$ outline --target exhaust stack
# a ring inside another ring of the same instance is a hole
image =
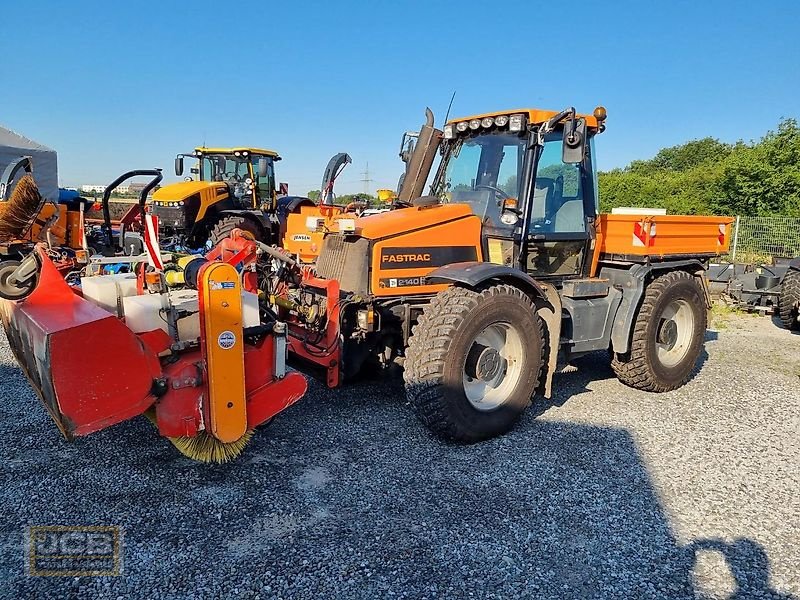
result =
[[[402,202],[408,202],[423,195],[425,185],[441,140],[442,131],[434,127],[434,116],[430,108],[426,108],[426,122],[419,131],[413,150],[407,158],[401,150],[401,156],[407,164],[398,195],[398,200]]]

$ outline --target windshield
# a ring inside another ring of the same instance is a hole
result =
[[[501,227],[500,217],[503,200],[508,198],[519,199],[522,169],[526,142],[525,138],[505,132],[483,134],[457,141],[451,148],[443,173],[433,192],[446,202],[468,204],[472,207],[473,213],[482,218],[484,223]]]
[[[225,181],[242,182],[251,177],[248,158],[233,157],[228,155],[206,155],[202,157],[201,170],[201,181]]]

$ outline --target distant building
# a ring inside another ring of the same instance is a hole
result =
[[[103,185],[82,185],[80,189],[85,193],[97,193],[101,194],[105,192],[107,186]]]
[[[114,191],[114,193],[123,195],[134,194],[138,195],[143,190],[147,183],[132,182],[118,186]]]

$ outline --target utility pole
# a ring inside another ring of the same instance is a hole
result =
[[[369,196],[369,184],[374,181],[369,177],[369,170],[368,163],[367,161],[365,171],[362,173],[363,177],[361,180],[364,184],[364,194]]]

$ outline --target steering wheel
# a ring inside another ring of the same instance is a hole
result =
[[[234,172],[230,173],[225,173],[225,178],[227,181],[240,182],[241,182],[241,179],[239,175]]]
[[[494,186],[481,184],[474,186],[473,190],[483,189],[487,189],[494,192],[501,200],[505,200],[510,198],[509,195],[499,188]]]
[[[343,213],[352,213],[350,212],[356,213],[360,210],[363,210],[367,208],[367,204],[362,201],[354,201],[349,203],[343,207]]]

